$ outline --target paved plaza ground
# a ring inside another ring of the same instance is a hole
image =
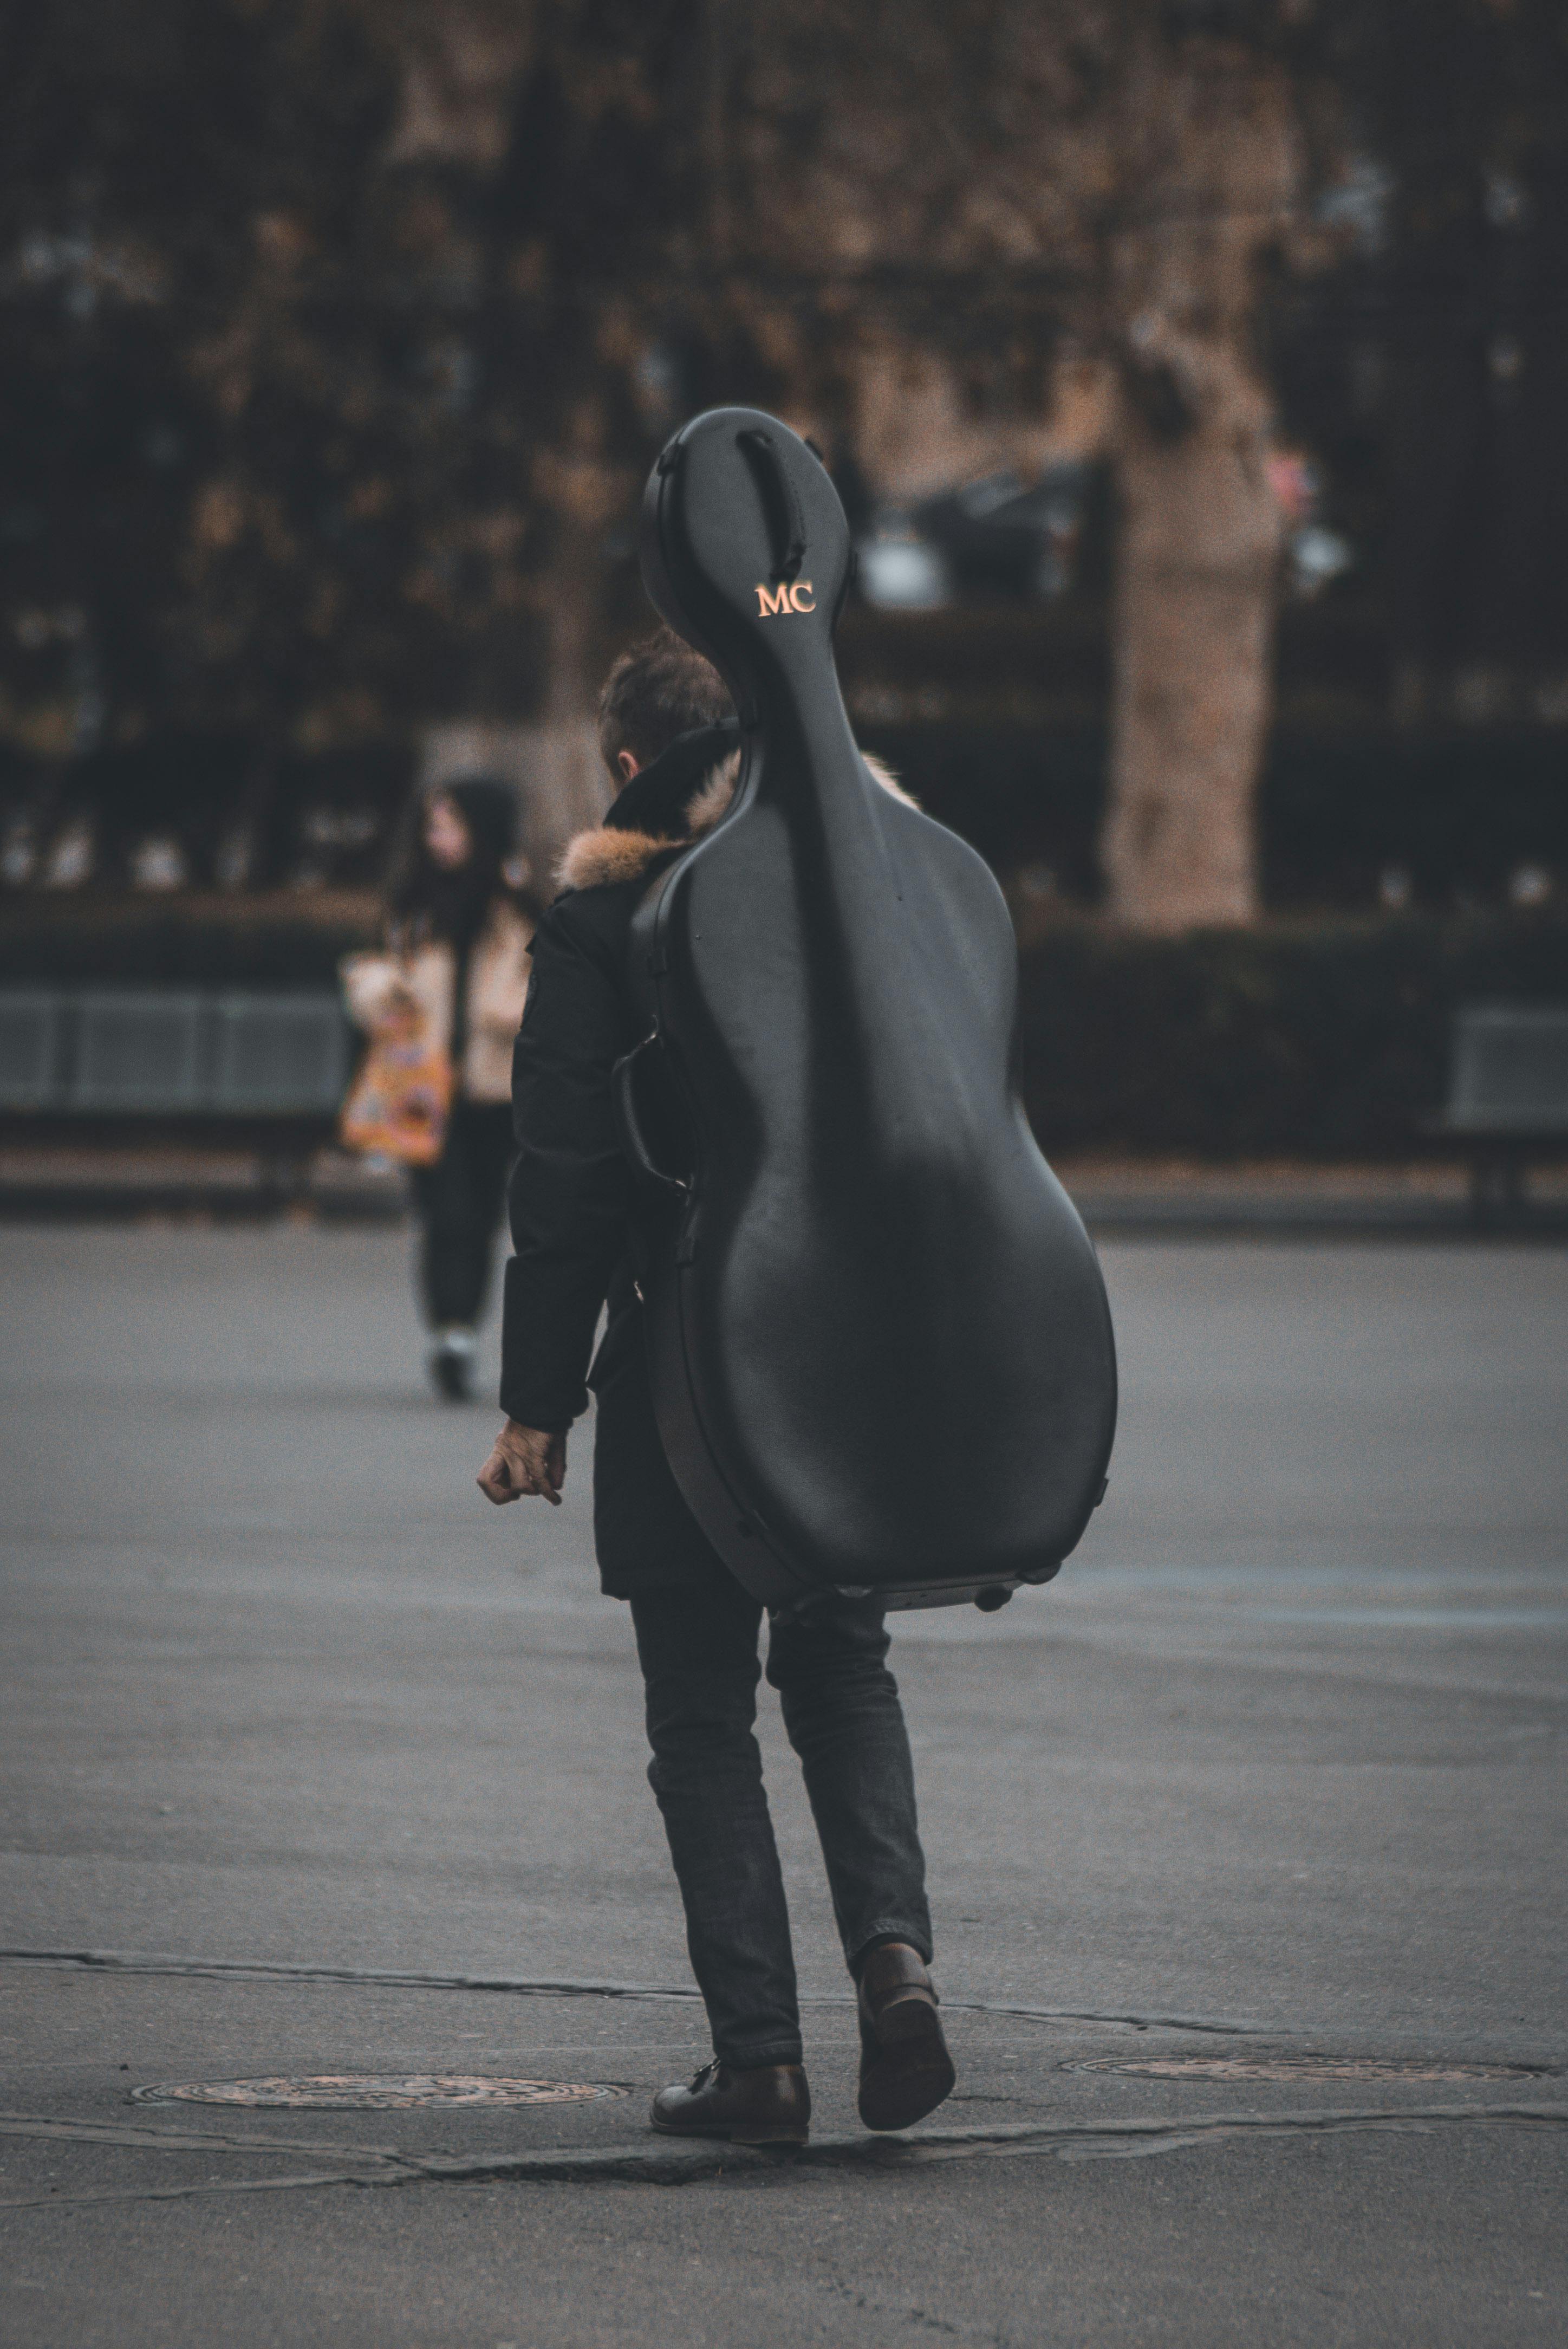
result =
[[[5,1433],[0,1629],[0,2344],[42,2349],[333,2344],[356,2349],[589,2349],[589,2344],[1497,2344],[1568,2339],[1568,1251],[1528,1243],[1123,1240],[1103,1249],[1121,1347],[1125,1404],[1109,1497],[1060,1583],[986,1619],[967,1609],[903,1618],[893,1651],[912,1723],[959,2095],[906,2143],[872,2154],[853,2116],[854,2027],[799,1782],[767,1698],[763,1737],[796,1919],[818,2128],[810,2159],[707,2158],[647,2136],[646,2099],[707,2054],[645,1759],[627,1612],[595,1591],[583,1428],[562,1509],[489,1510],[472,1485],[495,1414],[438,1408],[422,1390],[402,1234],[392,1229],[0,1229]],[[174,2085],[358,2075],[522,2079],[626,2092],[530,2105],[289,2109],[137,2095]]]

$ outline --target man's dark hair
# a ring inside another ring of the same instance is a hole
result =
[[[684,733],[726,720],[734,715],[730,694],[712,664],[665,626],[623,652],[612,666],[600,696],[598,713],[599,745],[606,765],[618,786],[623,780],[616,766],[621,750],[630,750],[641,768],[647,766]]]

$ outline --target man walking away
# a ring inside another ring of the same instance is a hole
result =
[[[507,1266],[500,1403],[508,1417],[478,1482],[498,1506],[529,1495],[559,1503],[570,1428],[595,1392],[594,1528],[603,1589],[630,1602],[646,1700],[650,1770],[685,1907],[690,1959],[707,2009],[715,2058],[686,2086],[665,2087],[652,2107],[655,2128],[754,2144],[803,2142],[810,2117],[789,1919],[754,1730],[762,1609],[725,1568],[677,1491],[655,1427],[631,1248],[632,1180],[618,1144],[610,1090],[613,1067],[642,1037],[625,980],[630,923],[652,877],[729,807],[740,768],[738,734],[725,686],[708,662],[664,629],[615,662],[600,699],[600,746],[620,792],[603,824],[573,841],[562,865],[562,891],[534,936],[532,977],[514,1058],[513,1102],[519,1154],[509,1194],[515,1256]],[[955,2080],[928,1971],[932,1945],[910,1753],[882,1614],[873,1600],[835,1597],[770,1621],[767,1666],[813,1808],[844,1955],[856,1983],[861,2033],[860,2114],[874,2130],[908,2127],[944,2099]],[[607,1299],[607,1331],[589,1369],[595,1329]]]

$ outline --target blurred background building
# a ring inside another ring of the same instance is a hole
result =
[[[1277,991],[1284,930],[1341,969],[1346,922],[1389,1029],[1413,985],[1430,1015],[1400,1100],[1432,1092],[1438,1016],[1472,982],[1559,990],[1556,900],[1568,869],[1568,36],[1548,0],[872,0],[851,12],[813,0],[767,12],[723,0],[60,0],[8,17],[0,84],[0,976],[311,982],[375,925],[377,895],[420,784],[477,767],[514,779],[536,874],[604,794],[587,721],[607,657],[648,622],[634,553],[640,484],[664,437],[695,409],[735,398],[780,412],[824,449],[861,550],[840,659],[857,730],[999,871],[1028,949],[1073,954],[1077,988],[1137,939],[1236,934]],[[1415,978],[1367,941],[1427,923]]]

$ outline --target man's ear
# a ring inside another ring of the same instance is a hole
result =
[[[629,783],[640,771],[640,762],[630,750],[623,748],[617,755],[617,764],[624,783]]]

